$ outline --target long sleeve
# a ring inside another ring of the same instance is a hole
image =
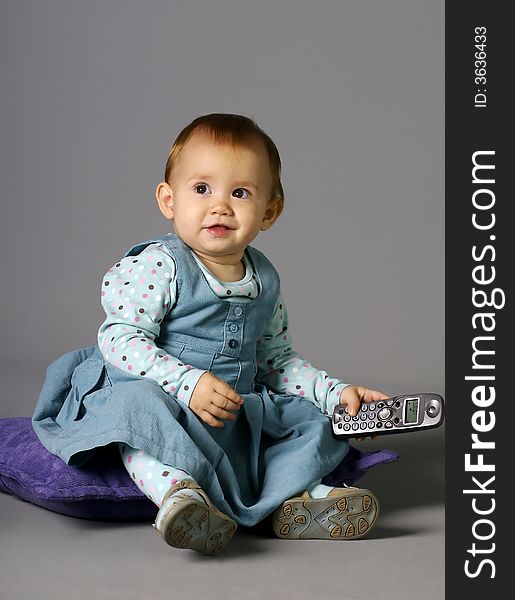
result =
[[[292,393],[302,396],[316,405],[323,413],[331,415],[335,406],[339,404],[339,398],[342,391],[348,384],[341,380],[330,376],[327,372],[317,369],[307,360],[292,349],[292,343],[288,325],[288,313],[280,293],[272,317],[266,327],[262,338],[258,341],[257,352],[257,361],[258,371],[256,379],[276,393]]]
[[[105,360],[129,373],[154,380],[173,397],[188,405],[195,386],[204,371],[183,363],[157,346],[155,341],[159,334],[161,322],[169,311],[173,309],[176,295],[175,264],[171,256],[157,244],[150,244],[138,255],[123,258],[107,271],[102,281],[101,302],[107,316],[98,331],[98,345]]]

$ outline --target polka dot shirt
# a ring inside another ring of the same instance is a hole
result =
[[[176,272],[174,259],[162,243],[148,245],[139,255],[124,257],[107,271],[102,281],[101,302],[107,317],[98,330],[98,345],[106,361],[129,373],[154,380],[173,397],[188,405],[197,381],[205,371],[183,363],[154,344],[160,332],[160,323],[173,308],[176,296]],[[279,294],[273,315],[257,345],[257,380],[275,393],[296,394],[315,404],[322,412],[330,415],[338,403],[341,392],[348,384],[315,367],[293,350],[288,324],[288,316],[282,295]],[[218,297],[228,301],[248,302],[260,293],[250,260],[244,254],[245,274],[241,281],[228,282],[217,279],[197,257],[191,253],[205,274],[208,283]]]

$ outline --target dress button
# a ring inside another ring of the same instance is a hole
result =
[[[238,306],[237,308],[236,306],[234,311],[236,316],[241,316],[243,311],[241,307]]]
[[[239,344],[238,340],[234,339],[230,339],[229,341],[229,345],[232,349],[236,348]]]
[[[231,332],[235,333],[236,332],[237,332],[239,328],[238,325],[234,324],[230,324],[229,328]]]

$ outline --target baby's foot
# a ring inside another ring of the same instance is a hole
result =
[[[153,526],[165,542],[174,547],[192,549],[205,554],[215,554],[222,551],[235,532],[237,527],[236,522],[218,510],[211,502],[200,486],[191,480],[184,480],[170,488],[165,495]]]
[[[368,534],[375,524],[379,513],[379,504],[377,499],[369,490],[352,487],[334,488],[323,498],[311,498],[307,491],[299,497],[291,498],[273,513],[273,529],[277,536],[286,539],[316,539],[347,540],[360,538]]]

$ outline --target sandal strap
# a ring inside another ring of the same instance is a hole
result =
[[[167,491],[163,497],[162,504],[172,495],[177,491],[185,488],[194,490],[205,499],[206,495],[205,493],[199,485],[191,480],[185,479],[171,486]]]
[[[195,491],[204,501],[210,511],[213,511],[227,519],[228,518],[226,514],[221,512],[212,502],[209,497],[203,489],[195,482],[191,480],[182,480],[176,484],[171,486],[164,495],[161,505],[163,505],[166,499],[167,499],[177,491],[185,489],[190,489]]]
[[[306,489],[302,493],[292,497],[287,500],[306,499],[310,499],[311,497]]]
[[[332,497],[345,496],[349,494],[345,492],[347,491],[346,490],[354,491],[359,489],[363,489],[364,488],[360,488],[346,485],[345,486],[339,487],[333,487],[333,488],[327,495],[328,497]]]

